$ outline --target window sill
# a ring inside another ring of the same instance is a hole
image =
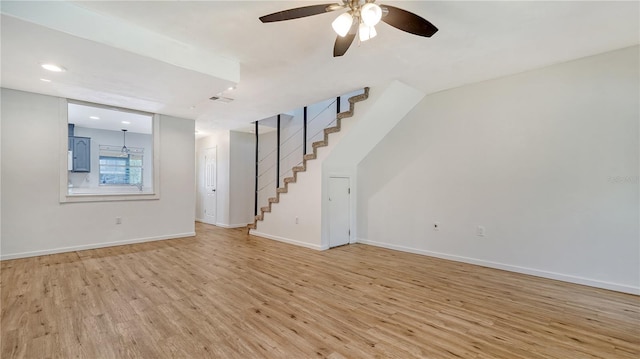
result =
[[[108,193],[99,193],[101,194],[95,193],[62,193],[60,199],[61,203],[93,202],[125,201],[159,200],[160,196],[158,192],[148,192],[124,193],[120,192]]]

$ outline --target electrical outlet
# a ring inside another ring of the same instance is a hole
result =
[[[122,222],[122,218],[120,217],[116,217],[115,219],[115,223],[117,224],[121,224]]]
[[[435,231],[439,231],[440,229],[440,223],[438,222],[434,222],[433,229]]]
[[[479,224],[476,229],[476,235],[482,237],[484,237],[485,236],[485,232],[486,230],[484,226],[480,226]]]

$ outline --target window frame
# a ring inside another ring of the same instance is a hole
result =
[[[102,155],[98,154],[98,170],[99,186],[103,186],[107,187],[111,186],[115,187],[120,186],[133,186],[138,187],[143,184],[143,170],[144,160],[142,156],[140,156],[141,165],[132,165],[131,163],[139,160],[132,159],[130,154],[126,157],[119,157]],[[123,179],[127,179],[127,182],[116,181],[115,183],[109,182],[103,182],[103,176],[107,176],[112,175],[116,178],[122,177]],[[109,173],[106,168],[111,168],[122,169],[122,171],[117,171],[117,173]],[[131,183],[131,178],[140,177],[140,182],[135,183]],[[132,175],[132,169],[139,173],[137,176]],[[102,161],[112,161],[116,163],[103,163]]]
[[[160,199],[160,115],[118,107],[68,99],[60,99],[59,104],[59,171],[60,175],[59,192],[59,203],[90,202],[131,201],[137,201],[156,200]],[[73,103],[88,106],[119,110],[152,116],[152,140],[153,146],[152,150],[153,176],[152,180],[153,188],[152,192],[138,193],[79,193],[69,194],[68,187],[68,103]]]

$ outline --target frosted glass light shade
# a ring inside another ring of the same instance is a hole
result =
[[[359,26],[359,37],[360,41],[366,41],[376,36],[378,34],[373,26],[367,26],[366,24],[362,23]]]
[[[368,3],[363,5],[360,11],[363,23],[370,27],[372,27],[379,23],[381,19],[382,15],[382,11],[380,7],[373,3]]]
[[[336,18],[332,23],[332,27],[337,34],[342,37],[346,36],[350,29],[353,23],[353,16],[349,13],[344,13]]]

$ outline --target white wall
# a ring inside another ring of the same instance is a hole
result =
[[[639,165],[639,50],[637,46],[524,73],[428,95],[358,166],[358,229],[361,242],[605,288],[640,294]],[[475,235],[478,224],[486,228],[485,237]],[[438,231],[433,230],[433,222],[441,224]]]
[[[357,207],[356,200],[358,192],[357,171],[357,166],[365,157],[385,136],[400,121],[417,105],[424,96],[422,92],[399,81],[392,81],[385,85],[376,87],[370,90],[369,98],[363,102],[356,103],[356,109],[355,116],[342,121],[342,129],[332,139],[336,144],[322,165],[322,189],[323,195],[321,204],[322,208],[322,243],[330,244],[329,231],[330,227],[329,218],[330,218],[328,197],[330,177],[337,177],[349,178],[350,192],[350,242],[355,243],[357,239]],[[348,111],[348,104],[340,109]],[[355,96],[356,92],[350,95]]]
[[[203,205],[204,187],[203,156],[204,151],[209,148],[216,147],[217,188],[216,219],[216,225],[223,227],[241,227],[253,222],[253,212],[255,185],[255,139],[253,134],[234,131],[219,130],[213,132],[208,136],[198,140],[196,148],[198,165],[196,175],[197,179],[198,197],[196,208],[196,217],[200,222],[205,218]]]
[[[3,144],[2,137],[3,139],[2,132],[2,103],[1,92],[0,94],[0,258],[1,260],[3,254],[2,241],[2,204],[1,206],[2,200],[2,172],[3,174],[2,167],[3,169],[2,162],[2,142]]]
[[[2,89],[1,186],[2,227],[1,237],[2,259],[22,257],[161,239],[191,236],[195,234],[193,210],[195,203],[193,150],[194,146],[194,121],[160,115],[160,199],[143,201],[72,203],[59,203],[59,155],[60,141],[67,139],[59,138],[59,98],[6,89]],[[122,224],[115,224],[115,217],[122,217]]]
[[[307,153],[311,153],[313,149],[312,146],[313,142],[319,141],[323,140],[324,136],[323,130],[336,120],[337,108],[336,98],[332,98],[307,106]],[[344,111],[348,109],[348,102],[346,106],[341,107],[341,111]],[[342,100],[340,105],[343,105]]]
[[[258,201],[258,207],[266,205],[268,198],[276,196],[276,186],[277,154],[276,148],[277,138],[277,132],[275,131],[265,133],[261,133],[258,140],[259,148],[259,175],[258,186],[259,190]]]
[[[285,115],[281,116],[280,155],[280,186],[285,185],[282,181],[284,178],[292,176],[292,168],[300,164],[303,157],[303,130],[304,120],[303,109],[298,109]]]
[[[272,213],[264,213],[264,221],[258,221],[256,230],[250,232],[255,235],[319,250],[328,248],[321,243],[321,186],[322,182],[321,171],[322,161],[331,150],[326,147],[319,149],[317,160],[307,161],[307,171],[298,173],[296,183],[288,185],[288,193],[280,195],[280,203],[272,205]],[[259,207],[266,207],[269,203],[260,203]],[[295,222],[298,217],[298,223]]]
[[[243,226],[253,222],[254,214],[255,172],[255,134],[232,131],[230,133],[230,167],[229,171],[230,177],[230,206],[229,211],[230,225],[234,227]]]

